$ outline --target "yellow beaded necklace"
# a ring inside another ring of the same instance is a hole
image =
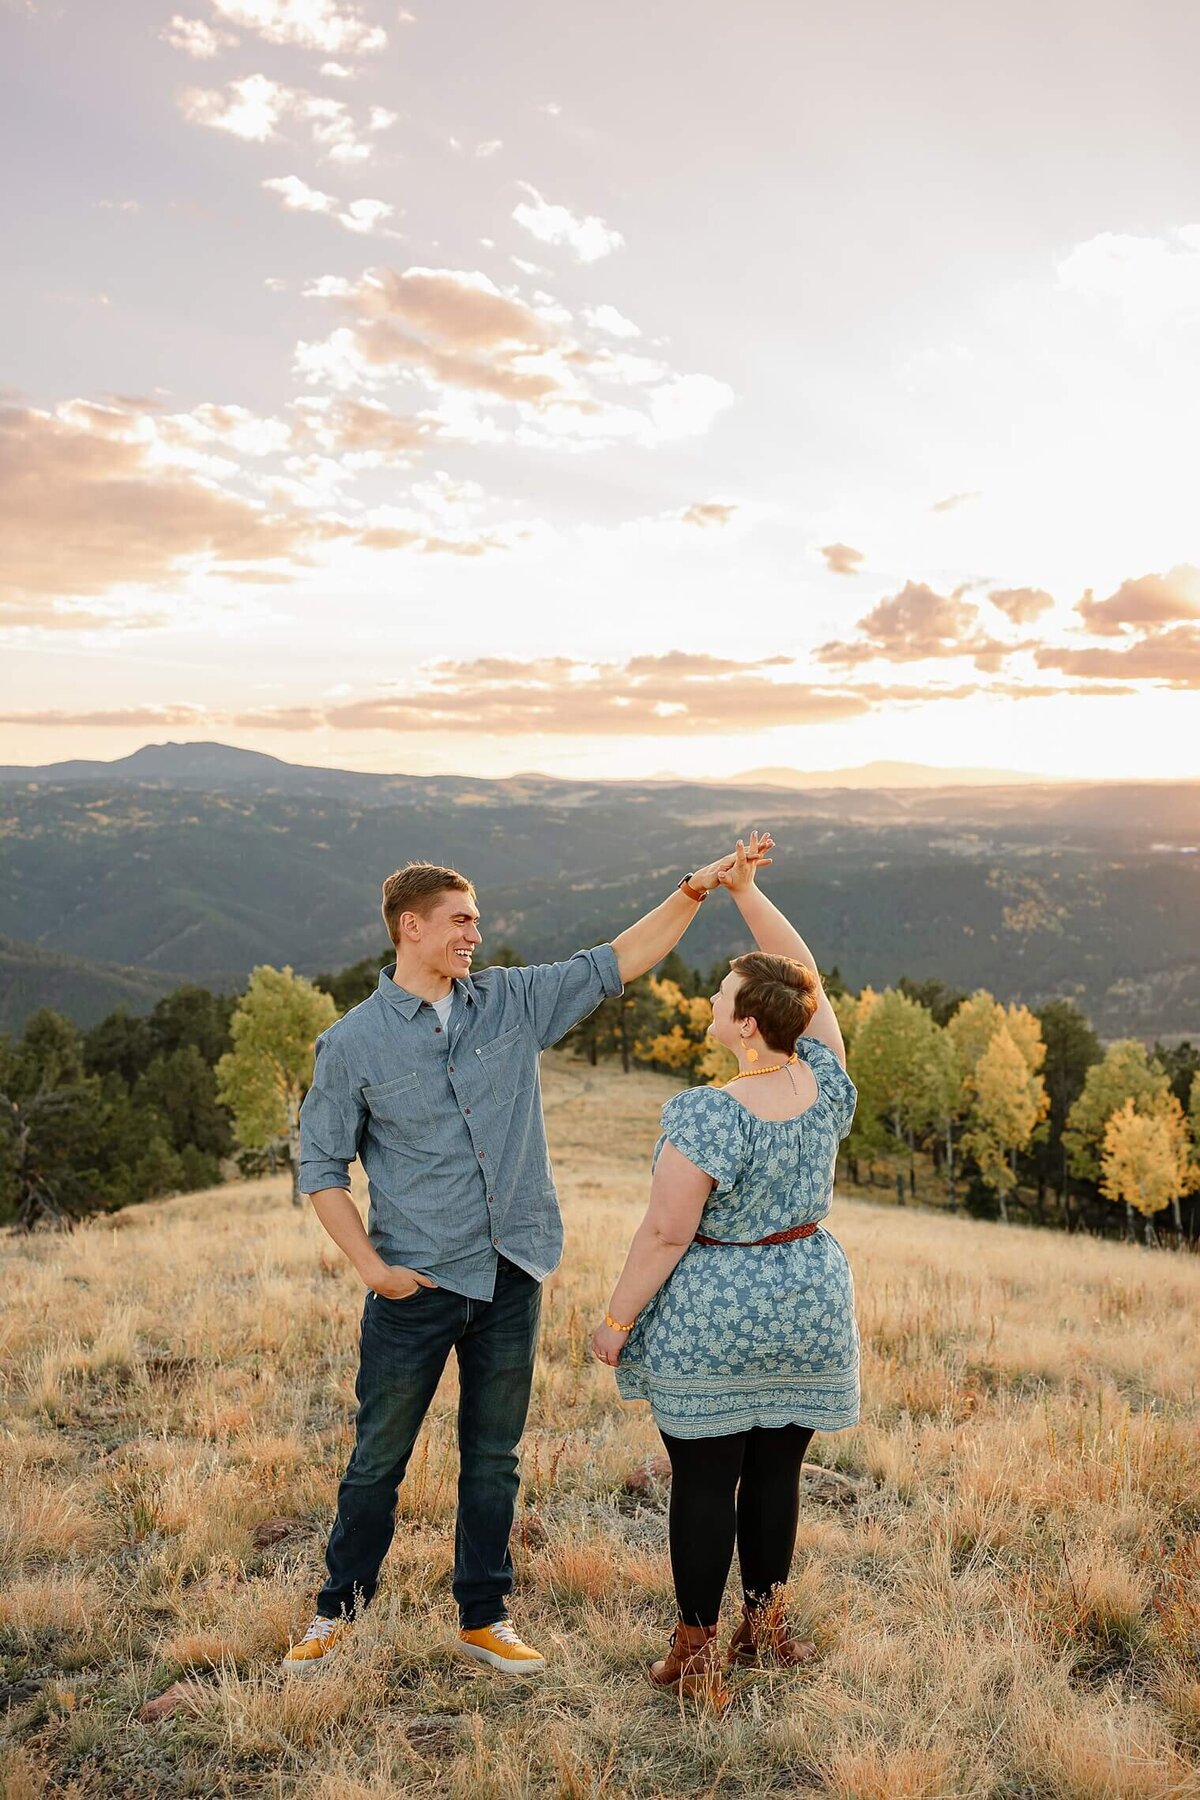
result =
[[[761,1069],[745,1070],[730,1078],[727,1086],[734,1080],[770,1075],[799,1061],[798,1053],[793,1053],[789,1058],[777,1064]]]

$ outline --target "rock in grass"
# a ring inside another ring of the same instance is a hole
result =
[[[669,1459],[664,1455],[655,1455],[646,1458],[627,1473],[622,1484],[622,1492],[634,1496],[649,1496],[671,1481],[671,1467]]]
[[[251,1540],[254,1547],[260,1550],[269,1547],[307,1529],[307,1522],[299,1518],[276,1516],[262,1521],[253,1529]]]
[[[846,1507],[857,1505],[864,1485],[834,1470],[815,1465],[805,1465],[802,1470],[801,1498],[827,1505]]]
[[[156,1723],[171,1717],[178,1712],[198,1712],[212,1691],[197,1681],[177,1681],[161,1694],[143,1705],[138,1716],[142,1723]]]
[[[515,1529],[515,1535],[525,1550],[534,1550],[543,1548],[549,1540],[549,1533],[543,1520],[535,1510],[529,1509],[522,1513]]]

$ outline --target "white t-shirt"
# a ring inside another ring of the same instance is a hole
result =
[[[452,986],[446,996],[438,1001],[431,1003],[437,1015],[441,1027],[445,1030],[448,1026],[454,999],[454,990]]]

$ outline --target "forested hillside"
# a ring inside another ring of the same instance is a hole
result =
[[[779,840],[771,892],[853,987],[928,977],[1033,1005],[1059,995],[1076,998],[1104,1036],[1172,1037],[1200,1032],[1200,784],[860,792],[709,787],[694,783],[565,783],[534,776],[501,783],[300,769],[218,746],[164,747],[99,776],[96,766],[0,772],[0,933],[10,938],[4,1022],[14,1028],[38,1004],[56,1004],[86,1023],[101,1009],[85,1000],[86,983],[63,984],[34,951],[118,964],[169,984],[185,979],[232,990],[263,960],[315,973],[374,950],[380,877],[411,856],[451,862],[476,879],[489,943],[509,942],[526,958],[551,958],[610,935],[661,896],[664,885],[753,823],[772,825]],[[704,909],[688,938],[688,958],[705,965],[740,946],[735,915],[719,902]]]

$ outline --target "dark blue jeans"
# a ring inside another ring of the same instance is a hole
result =
[[[337,1518],[327,1549],[328,1578],[317,1600],[317,1612],[328,1617],[351,1615],[374,1597],[382,1564],[394,1536],[397,1495],[418,1433],[452,1348],[458,1356],[460,1387],[458,1430],[460,1464],[453,1587],[463,1629],[477,1629],[505,1617],[514,1577],[508,1547],[518,1487],[516,1448],[525,1426],[532,1382],[541,1300],[541,1284],[501,1257],[492,1301],[470,1300],[444,1289],[421,1289],[401,1302],[367,1295],[362,1322],[355,1447],[339,1489]]]

